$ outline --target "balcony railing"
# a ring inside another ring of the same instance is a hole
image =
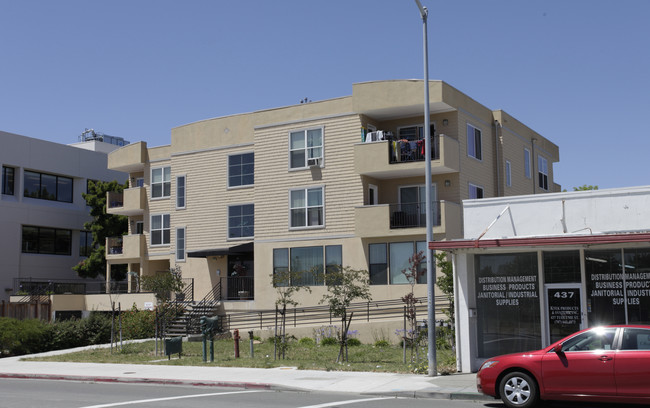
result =
[[[123,238],[121,237],[111,237],[107,239],[106,254],[109,255],[118,255],[123,253]]]
[[[424,161],[426,158],[425,141],[424,139],[414,141],[402,140],[389,141],[389,161],[391,164],[398,163],[420,161]],[[440,160],[440,135],[436,135],[432,137],[431,150],[431,160]]]
[[[39,278],[14,278],[13,287],[14,295],[42,295],[65,294],[102,294],[106,293],[106,281],[99,281],[72,279],[54,279],[54,280]],[[111,293],[128,293],[128,281],[113,281],[110,283],[111,289]]]
[[[231,276],[229,277],[222,278],[221,287],[223,291],[225,288],[225,296],[222,295],[224,300],[254,300],[254,277],[247,277]]]
[[[419,202],[417,203],[410,203],[390,204],[390,229],[403,228],[421,228],[426,227],[426,202]],[[440,201],[432,202],[433,220],[433,226],[441,226],[441,210]]]

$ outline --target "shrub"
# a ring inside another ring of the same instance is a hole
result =
[[[374,347],[379,348],[385,347],[389,347],[390,345],[389,341],[384,339],[379,339],[374,342]]]
[[[360,346],[362,344],[360,340],[356,338],[348,338],[347,341],[347,345],[352,347],[356,346]]]
[[[324,346],[338,345],[339,343],[337,339],[333,337],[326,337],[321,339],[320,344]]]
[[[143,310],[138,310],[135,304],[134,304],[131,310],[122,313],[122,334],[124,339],[138,339],[155,337],[155,315],[153,311]]]
[[[12,318],[2,317],[0,320],[0,357],[14,356],[40,352],[45,350],[44,346],[48,336],[47,325],[38,319],[18,320]]]
[[[299,340],[299,345],[307,347],[313,347],[315,344],[315,340],[309,337],[304,337]]]

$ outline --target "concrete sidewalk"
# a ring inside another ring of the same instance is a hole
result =
[[[298,370],[292,367],[284,367],[268,369],[249,368],[121,364],[67,363],[22,360],[31,356],[0,358],[0,378],[49,379],[81,381],[164,384],[171,385],[219,386],[281,390],[337,392],[348,392],[356,394],[447,399],[483,400],[492,401],[493,399],[478,393],[476,389],[476,374],[457,374],[433,377],[423,375],[361,372]],[[67,350],[42,354],[56,354],[74,351]]]

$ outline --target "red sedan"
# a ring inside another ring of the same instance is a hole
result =
[[[642,325],[621,325],[590,328],[573,334],[541,350],[493,357],[484,362],[477,374],[477,387],[480,392],[501,399],[507,407],[528,408],[536,405],[540,400],[567,400],[650,404],[650,326]]]

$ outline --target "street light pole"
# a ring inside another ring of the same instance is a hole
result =
[[[432,193],[431,156],[431,146],[430,123],[428,63],[428,44],[427,27],[428,9],[422,6],[420,0],[415,0],[421,14],[423,25],[424,89],[424,124],[425,146],[425,190],[426,202],[425,206],[426,214],[426,238],[427,246],[426,250],[427,282],[428,344],[428,376],[437,376],[436,337],[435,312],[435,285],[436,277],[435,264],[433,261],[433,252],[429,247],[429,242],[433,241]]]

